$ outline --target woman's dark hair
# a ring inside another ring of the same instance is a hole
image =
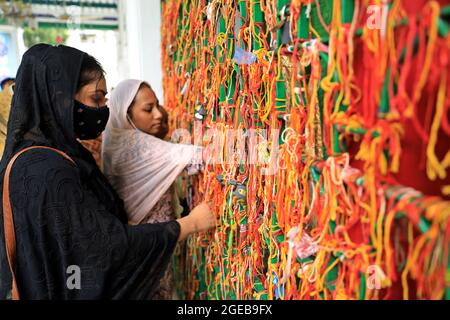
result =
[[[93,56],[86,54],[83,59],[81,67],[80,75],[77,87],[77,92],[83,87],[95,81],[100,81],[105,76],[105,72],[102,66]]]

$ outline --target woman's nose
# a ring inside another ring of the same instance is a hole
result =
[[[163,118],[163,114],[162,113],[158,108],[154,108],[154,118],[158,120],[161,120]]]

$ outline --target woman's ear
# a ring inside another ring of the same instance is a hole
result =
[[[132,120],[132,115],[131,113],[127,113],[127,120],[128,122],[131,126],[133,128],[136,130],[139,130],[135,124],[134,123],[133,118]]]
[[[133,119],[133,104],[131,104],[127,111],[127,118],[129,121]]]

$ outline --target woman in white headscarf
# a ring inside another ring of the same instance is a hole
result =
[[[159,139],[164,128],[164,115],[156,96],[148,83],[137,80],[127,80],[120,83],[113,91],[109,101],[110,119],[104,135],[102,153],[103,169],[104,173],[124,202],[130,225],[166,222],[177,218],[173,209],[172,199],[173,195],[171,186],[179,175],[189,166],[201,164],[202,148],[190,145],[173,144]],[[171,267],[161,282],[161,289],[158,298],[163,299],[170,299],[173,290]]]

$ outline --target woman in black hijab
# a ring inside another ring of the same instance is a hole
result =
[[[99,135],[105,127],[109,115],[107,107],[102,107],[106,94],[103,71],[95,59],[73,48],[61,46],[36,45],[24,55],[18,74],[9,123],[5,152],[0,166],[1,174],[3,201],[0,219],[0,299],[18,299],[17,291],[24,300],[71,299],[147,299],[152,297],[167,266],[177,241],[184,239],[188,234],[209,229],[214,225],[214,218],[207,205],[198,206],[187,218],[163,224],[134,226],[128,226],[123,204],[98,168],[90,152],[84,149],[76,139],[92,139]],[[78,285],[71,282],[78,269],[80,277]],[[95,84],[91,95],[86,88]],[[12,211],[12,228],[8,215]],[[15,155],[27,150],[16,159]]]

